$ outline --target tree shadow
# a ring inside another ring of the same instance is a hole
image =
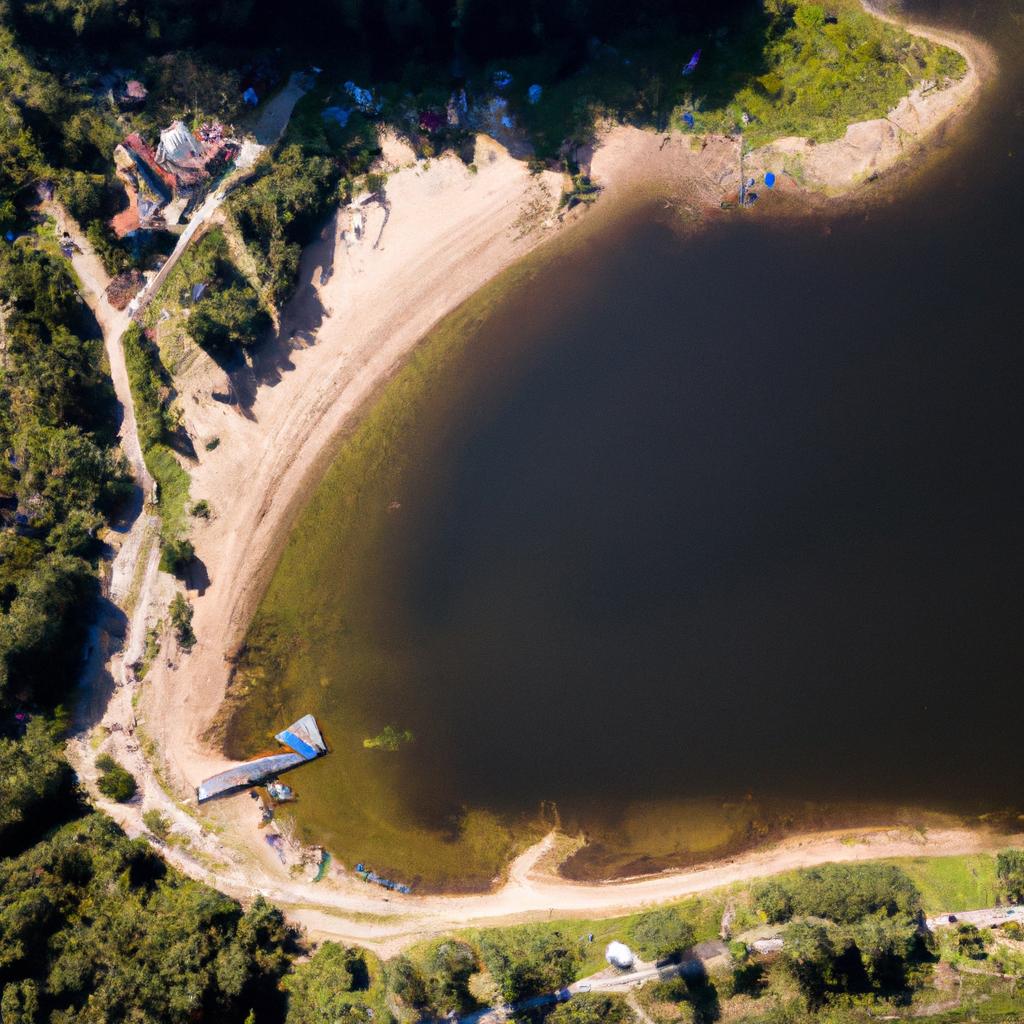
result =
[[[189,562],[184,571],[184,582],[188,590],[197,592],[199,596],[204,595],[211,581],[205,564],[199,557],[193,557]]]
[[[106,595],[97,595],[94,618],[88,629],[83,649],[74,719],[75,731],[87,732],[99,724],[116,689],[116,683],[107,666],[108,656],[121,647],[128,628],[128,619],[124,612]]]
[[[230,353],[211,354],[228,378],[228,392],[213,394],[214,400],[237,407],[242,414],[250,418],[260,386],[275,387],[288,371],[293,369],[292,352],[315,345],[317,335],[329,313],[320,300],[316,282],[326,283],[333,274],[337,248],[336,211],[331,216],[321,230],[318,239],[303,252],[298,276],[300,283],[285,305],[277,329],[269,331],[265,337],[246,354],[236,350]]]

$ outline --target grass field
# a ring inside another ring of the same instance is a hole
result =
[[[930,858],[897,859],[890,862],[902,868],[910,877],[921,892],[925,913],[955,912],[994,906],[998,893],[995,857],[989,854],[972,855]]]

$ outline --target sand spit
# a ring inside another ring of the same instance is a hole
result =
[[[395,902],[336,868],[322,884],[311,885],[294,849],[284,865],[261,838],[255,804],[244,795],[220,801],[196,819],[193,789],[202,778],[226,767],[227,761],[203,739],[224,697],[231,663],[293,518],[317,480],[333,443],[430,328],[493,277],[547,240],[580,230],[594,215],[562,217],[557,208],[562,176],[549,172],[534,176],[495,141],[479,137],[473,171],[452,155],[418,163],[398,140],[387,140],[387,205],[372,201],[337,213],[302,258],[298,295],[284,311],[279,336],[261,351],[255,365],[224,371],[200,353],[177,384],[185,425],[193,440],[192,499],[207,499],[214,513],[209,521],[197,520],[194,537],[200,568],[189,584],[198,643],[189,656],[175,649],[171,635],[137,696],[121,688],[105,710],[103,744],[139,777],[143,796],[130,806],[95,800],[133,835],[143,834],[142,810],[157,807],[173,824],[175,840],[164,852],[182,870],[241,898],[260,890],[315,932],[394,949],[426,933],[472,923],[526,920],[549,914],[609,914],[799,865],[893,855],[958,853],[990,848],[1006,840],[964,830],[935,831],[924,836],[897,831],[804,837],[707,867],[603,885],[578,885],[557,877],[550,869],[552,836],[512,863],[506,881],[488,895],[412,897]],[[660,194],[696,217],[738,192],[740,144],[734,139],[661,135],[619,126],[605,129],[593,154],[580,154],[604,192],[595,214],[643,192]],[[806,182],[837,192],[893,165],[970,101],[995,63],[982,43],[914,27],[915,32],[962,49],[971,67],[961,84],[908,97],[888,118],[851,128],[842,140],[818,147],[787,139],[759,151],[764,162],[801,155]]]

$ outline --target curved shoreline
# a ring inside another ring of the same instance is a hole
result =
[[[145,726],[164,759],[159,782],[145,756],[142,774],[149,805],[173,810],[177,829],[189,834],[196,856],[167,850],[175,865],[238,896],[249,895],[256,886],[316,932],[382,945],[413,933],[398,921],[404,911],[384,908],[383,897],[351,882],[324,892],[291,880],[268,851],[239,831],[239,807],[213,816],[227,832],[216,843],[162,792],[160,781],[184,789],[225,764],[202,738],[224,697],[231,653],[237,647],[296,512],[352,420],[435,323],[502,271],[550,238],[565,235],[552,221],[560,176],[545,173],[538,181],[494,143],[482,139],[481,171],[474,181],[452,156],[397,174],[389,185],[394,212],[383,234],[383,249],[336,249],[340,212],[331,222],[329,235],[303,253],[300,299],[287,310],[279,343],[253,375],[254,402],[243,411],[213,397],[228,388],[238,394],[246,381],[229,381],[209,363],[181,382],[182,405],[199,450],[216,435],[222,443],[193,470],[193,497],[210,499],[217,517],[196,536],[197,550],[211,577],[207,592],[195,599],[198,645],[186,662],[177,655],[155,667],[145,690]],[[837,838],[790,839],[774,851],[756,851],[714,866],[599,885],[581,885],[535,870],[552,845],[550,837],[511,864],[508,883],[491,893],[473,897],[441,896],[402,901],[416,919],[416,933],[478,921],[526,920],[543,910],[611,912],[714,887],[744,877],[825,860],[858,859]],[[593,160],[592,174],[608,191],[602,205],[613,206],[646,187],[672,183],[701,209],[714,209],[724,192],[722,177],[733,160],[734,142],[712,138],[706,151],[694,155],[686,136],[663,148],[660,136],[620,126],[607,133]],[[979,94],[989,49],[978,40],[908,25],[910,32],[959,47],[969,61],[968,75],[948,91],[958,90],[955,100],[911,137],[919,144]],[[865,856],[886,856],[905,849],[937,855],[985,848],[982,836],[959,829],[923,847],[899,837],[864,845]],[[143,832],[140,807],[123,808],[97,801],[133,835]],[[333,918],[332,909],[361,916],[389,914],[396,925],[375,929]],[[226,852],[237,864],[214,869],[208,861]],[[334,273],[323,287],[314,283],[328,260]],[[382,218],[372,213],[365,234],[373,240]],[[395,234],[402,238],[400,258],[388,257]],[[525,235],[519,225],[529,214],[535,223]],[[884,169],[892,168],[903,155],[903,146]],[[395,153],[395,162],[406,163],[409,155]],[[291,331],[304,342],[294,347]]]

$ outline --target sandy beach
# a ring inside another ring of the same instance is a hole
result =
[[[189,844],[165,849],[169,859],[183,870],[241,898],[262,891],[315,933],[366,942],[390,951],[421,934],[472,922],[526,920],[541,914],[613,913],[789,867],[886,855],[956,853],[990,848],[997,840],[961,829],[913,837],[901,832],[870,833],[850,843],[837,835],[805,837],[706,868],[605,885],[573,885],[551,870],[552,836],[511,864],[507,880],[492,893],[471,897],[422,897],[396,906],[384,903],[384,894],[338,873],[316,887],[292,874],[261,840],[255,806],[245,794],[218,802],[196,820],[193,793],[196,783],[229,763],[206,738],[229,682],[231,664],[295,515],[316,483],[339,438],[430,328],[508,266],[553,240],[573,239],[638,195],[660,194],[696,217],[714,210],[739,187],[738,141],[728,138],[695,139],[616,126],[605,128],[586,165],[604,192],[594,210],[559,215],[563,177],[551,171],[534,175],[495,141],[478,137],[474,172],[453,155],[417,162],[407,146],[391,138],[385,146],[388,208],[376,202],[338,211],[302,257],[297,295],[284,310],[279,335],[262,348],[253,364],[226,372],[200,352],[176,384],[185,426],[195,446],[196,462],[189,465],[192,501],[206,499],[214,512],[209,521],[196,520],[193,536],[200,569],[189,582],[197,644],[189,655],[176,649],[170,631],[134,706],[126,692],[110,703],[102,724],[115,727],[106,744],[142,781],[144,798],[132,806],[96,801],[134,836],[143,833],[142,810],[157,807]],[[961,83],[909,97],[887,118],[853,127],[837,142],[808,148],[805,140],[783,140],[752,155],[751,167],[769,168],[777,157],[814,149],[812,187],[839,194],[897,165],[974,100],[996,64],[984,44],[915,27],[911,30],[957,47],[968,57],[969,71]],[[126,742],[136,717],[151,747]]]

